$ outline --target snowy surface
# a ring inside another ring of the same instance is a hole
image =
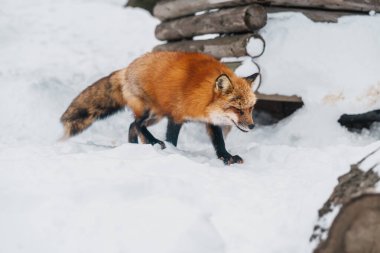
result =
[[[339,24],[315,24],[298,14],[272,15],[262,33],[267,42],[265,54],[258,59],[263,72],[262,92],[302,95],[306,106],[276,126],[259,127],[247,135],[234,129],[226,141],[229,151],[246,159],[243,165],[224,166],[216,157],[202,125],[188,123],[181,132],[178,149],[171,146],[164,150],[147,145],[127,144],[127,129],[132,120],[131,113],[127,111],[95,124],[83,134],[63,143],[56,142],[62,134],[59,118],[73,98],[88,85],[114,70],[125,66],[131,61],[157,44],[153,36],[155,26],[158,22],[142,10],[120,8],[125,2],[120,0],[37,0],[31,1],[3,0],[0,12],[0,169],[0,253],[87,252],[196,252],[263,253],[286,252],[299,253],[312,252],[308,241],[317,218],[317,210],[329,196],[338,176],[349,170],[349,165],[380,146],[378,140],[379,131],[374,130],[360,135],[349,133],[335,122],[342,112],[360,112],[379,107],[380,81],[380,16],[341,18]],[[165,132],[165,122],[153,127],[152,132],[162,140]]]

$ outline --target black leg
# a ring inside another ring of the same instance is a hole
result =
[[[149,111],[146,111],[140,118],[136,118],[135,122],[133,123],[137,131],[137,133],[141,134],[145,141],[152,145],[158,144],[160,145],[162,149],[166,148],[165,143],[155,138],[148,130],[146,126],[146,123],[148,123],[150,119],[150,115]]]
[[[129,132],[128,139],[129,143],[138,143],[138,131],[136,127],[136,123],[135,122],[131,123],[131,124],[129,128]]]
[[[165,143],[157,139],[150,133],[146,127],[147,126],[137,126],[137,127],[139,131],[144,137],[146,141],[152,145],[159,144],[161,147],[161,149],[165,149],[166,148]]]
[[[207,131],[210,137],[214,147],[217,155],[219,159],[223,160],[223,162],[227,165],[229,165],[235,163],[243,163],[243,159],[239,156],[237,155],[233,156],[229,153],[228,152],[225,147],[225,143],[223,137],[223,133],[221,127],[210,124],[207,124],[206,127],[207,127]]]
[[[166,136],[166,141],[170,142],[171,143],[175,146],[177,146],[177,143],[180,130],[182,126],[182,124],[178,124],[173,121],[173,120],[169,118],[168,121]]]

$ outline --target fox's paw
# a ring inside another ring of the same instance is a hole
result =
[[[237,155],[233,156],[229,154],[225,154],[227,155],[220,156],[219,159],[223,160],[224,164],[226,165],[230,165],[236,163],[242,164],[244,162],[242,158],[241,157]]]
[[[158,143],[161,147],[161,149],[165,149],[166,147],[165,143],[163,141],[159,141]]]
[[[159,144],[161,148],[161,149],[165,149],[166,147],[165,143],[164,142],[159,140],[155,140],[152,144],[151,142],[152,145]]]

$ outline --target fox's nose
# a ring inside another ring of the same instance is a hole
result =
[[[249,130],[250,129],[253,129],[255,126],[255,124],[252,124],[248,125]]]

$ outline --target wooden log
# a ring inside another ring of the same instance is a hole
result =
[[[270,95],[259,93],[255,93],[258,99],[254,107],[253,114],[254,119],[257,124],[262,125],[270,125],[275,124],[294,113],[294,112],[303,107],[303,102],[301,98],[296,96],[287,96],[275,94],[274,95]]]
[[[332,210],[341,206],[339,213],[335,218],[331,226],[329,224],[325,225],[319,224],[315,226],[311,240],[317,242],[317,246],[314,253],[343,253],[380,252],[379,234],[380,228],[380,194],[375,192],[376,186],[380,179],[379,175],[372,169],[377,166],[379,156],[374,154],[379,151],[380,147],[357,163],[352,165],[350,171],[338,178],[338,185],[334,188],[333,192],[318,213],[319,217],[319,221],[328,220],[330,215],[333,215]],[[364,171],[359,167],[363,164],[366,164]]]
[[[380,227],[380,194],[365,194],[353,200],[348,204],[343,206],[338,215],[335,219],[330,229],[328,239],[319,245],[313,253],[347,253],[380,252],[380,233],[379,235]]]
[[[161,20],[166,20],[190,15],[200,11],[208,10],[217,8],[228,7],[241,6],[243,5],[257,3],[257,1],[251,0],[234,1],[232,0],[216,0],[212,1],[208,0],[199,0],[195,1],[189,0],[163,0],[158,3],[155,7],[153,11],[154,15]]]
[[[128,0],[124,7],[137,7],[145,9],[151,13],[152,15],[153,13],[153,9],[156,4],[159,1],[157,0]]]
[[[373,110],[375,111],[370,111],[365,113],[359,114],[343,114],[338,120],[339,124],[347,128],[351,131],[360,131],[364,129],[369,129],[372,125],[372,124],[376,122],[380,122],[380,110]]]
[[[299,103],[303,104],[302,98],[298,96],[294,95],[290,96],[275,94],[265,94],[257,92],[256,95],[258,100],[273,101],[284,102],[288,102]]]
[[[250,5],[236,8],[231,8],[196,16],[192,16],[165,22],[162,23],[156,27],[155,34],[157,39],[162,40],[175,40],[194,37],[192,36],[217,33],[235,33],[250,32],[258,30],[266,24],[267,17],[265,8],[259,5]]]
[[[258,35],[254,34],[246,34],[242,35],[230,36],[221,37],[213,39],[205,40],[194,40],[196,41],[188,40],[182,41],[169,43],[156,46],[152,51],[172,51],[195,52],[199,52],[209,54],[219,59],[225,57],[238,57],[250,55],[254,57],[260,56],[264,51],[265,47],[265,43],[262,37]],[[260,48],[258,52],[251,52],[247,53],[247,44],[254,40],[256,44],[257,43],[262,43],[262,47]]]
[[[346,11],[368,12],[372,10],[380,11],[380,0],[360,0],[362,1],[354,0],[211,0],[199,0],[195,1],[185,0],[164,0],[159,2],[158,2],[153,11],[155,16],[162,20],[172,19],[193,14],[197,12],[212,9],[221,8],[251,4],[261,4],[273,6],[292,7],[298,7],[322,9],[326,9]]]
[[[315,22],[326,22],[337,23],[339,18],[343,16],[352,15],[357,15],[361,13],[359,13],[339,11],[323,10],[317,10],[301,8],[295,8],[275,7],[266,7],[267,13],[291,12],[299,12],[301,13],[311,20]]]
[[[232,70],[235,71],[240,65],[241,67],[242,62],[240,61],[236,61],[232,62],[223,62],[223,64],[224,64]]]
[[[364,12],[368,12],[372,10],[379,11],[380,9],[380,0],[267,0],[261,1],[263,0],[257,0],[257,2],[264,2],[268,4],[268,5],[290,7],[300,7],[321,9],[338,10],[343,11]]]

